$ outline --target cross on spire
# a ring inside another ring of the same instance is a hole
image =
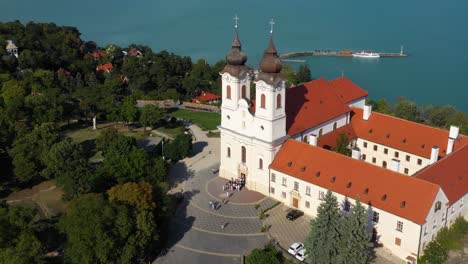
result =
[[[239,16],[238,18],[237,13],[234,18],[235,22],[235,26],[236,30],[238,28],[238,24]]]
[[[273,27],[275,23],[273,18],[271,18],[269,23],[270,25],[270,34],[274,33],[273,32]]]

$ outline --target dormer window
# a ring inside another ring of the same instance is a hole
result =
[[[435,208],[434,212],[436,212],[440,210],[441,208],[441,202],[439,201],[437,202],[436,202],[435,206],[434,210]]]
[[[406,201],[402,201],[400,204],[401,209],[402,208],[405,208],[406,204]]]
[[[316,177],[320,177],[320,173],[321,175],[320,171],[317,171],[316,173]]]
[[[352,184],[352,182],[348,182],[346,186],[347,188],[351,188]]]
[[[381,199],[382,201],[386,201],[387,197],[387,196],[388,195],[384,194]]]
[[[329,180],[333,183],[336,181],[336,177],[333,177]]]
[[[369,191],[369,188],[365,188],[363,193],[367,195]]]
[[[292,161],[289,161],[288,163],[288,167],[291,167],[292,165]]]
[[[306,168],[306,166],[303,166],[301,169],[302,172],[305,172]]]
[[[390,138],[391,134],[389,132],[386,136],[386,138]]]

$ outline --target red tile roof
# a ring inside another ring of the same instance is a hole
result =
[[[100,52],[92,52],[91,55],[93,58],[98,59],[104,56],[104,55],[103,53],[99,51]]]
[[[394,148],[426,158],[430,158],[431,153],[431,149],[434,145],[439,147],[439,156],[446,156],[446,151],[449,133],[448,131],[420,124],[375,112],[372,112],[370,117],[367,121],[362,119],[363,109],[353,107],[354,116],[351,117],[351,122],[357,137]],[[462,135],[458,135],[460,140],[455,140],[454,149],[455,150],[468,143],[468,138]]]
[[[345,77],[342,77],[329,81],[332,90],[343,102],[348,103],[352,102],[358,99],[368,96],[368,92],[365,90],[361,88]]]
[[[199,96],[195,97],[194,100],[203,101],[208,101],[217,100],[221,99],[221,97],[215,94],[207,92],[202,92]]]
[[[314,80],[292,88],[287,89],[286,99],[287,129],[287,133],[292,136],[301,132],[351,111],[347,104],[343,103],[333,91],[330,84],[325,79],[321,78],[321,79]]]
[[[407,176],[330,151],[304,143],[289,139],[283,145],[270,167],[275,170],[292,176],[310,183],[354,199],[358,196],[362,202],[412,221],[418,224],[424,223],[435,198],[440,188],[435,184],[412,177]],[[368,193],[364,194],[367,188]],[[334,183],[331,181],[335,177]]]
[[[356,139],[356,135],[351,125],[345,125],[337,129],[318,138],[317,146],[327,149],[332,149],[336,144],[337,139],[338,139],[340,134],[343,133],[347,136],[348,140]]]
[[[97,71],[108,71],[112,69],[113,67],[112,63],[105,63],[107,64],[98,65],[96,68]]]
[[[456,151],[434,164],[417,173],[415,176],[420,179],[440,185],[442,189],[447,196],[451,205],[463,197],[468,191],[468,146],[465,146]]]

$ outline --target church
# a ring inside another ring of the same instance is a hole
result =
[[[375,112],[365,103],[368,93],[345,77],[332,80],[317,79],[291,88],[280,73],[282,68],[282,62],[275,47],[271,30],[268,46],[257,70],[246,66],[247,56],[243,51],[236,26],[232,47],[226,57],[227,64],[220,74],[222,78],[221,133],[220,176],[229,179],[244,179],[247,187],[279,201],[288,206],[302,210],[311,217],[316,216],[318,206],[327,190],[331,190],[338,199],[344,213],[350,210],[358,197],[369,212],[369,230],[373,241],[385,247],[403,260],[414,261],[421,255],[428,242],[432,240],[440,228],[451,225],[458,216],[468,218],[468,137],[460,134],[457,126],[451,126],[449,131],[431,127]],[[331,151],[342,133],[350,140],[351,157]],[[256,90],[251,93],[251,87]]]

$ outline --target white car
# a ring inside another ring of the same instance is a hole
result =
[[[295,257],[302,262],[303,261],[307,258],[307,255],[305,251],[305,248],[300,249],[296,254]]]
[[[297,255],[296,254],[300,249],[304,248],[304,244],[299,242],[296,242],[294,243],[289,247],[288,252],[289,253],[293,255]]]

